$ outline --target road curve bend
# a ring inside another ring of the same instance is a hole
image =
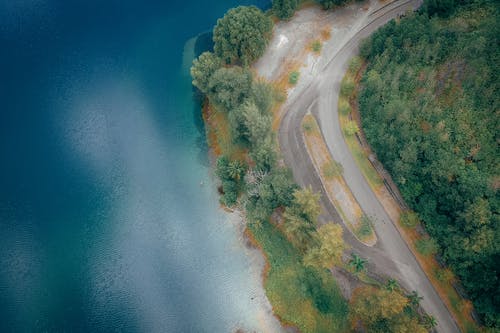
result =
[[[379,242],[373,247],[367,247],[360,242],[344,227],[345,238],[355,252],[368,259],[370,271],[395,278],[399,281],[402,287],[408,290],[416,290],[423,298],[421,304],[425,311],[435,317],[438,323],[437,332],[460,332],[453,318],[405,242],[373,192],[356,164],[343,138],[339,122],[337,106],[341,81],[347,69],[349,60],[358,52],[360,42],[388,21],[420,6],[423,0],[402,0],[379,5],[366,15],[360,17],[340,46],[333,54],[324,55],[328,58],[323,67],[305,86],[294,92],[285,105],[284,115],[279,128],[279,138],[280,148],[286,163],[292,170],[295,179],[300,186],[309,186],[322,193],[322,205],[326,213],[320,218],[324,221],[341,221],[339,215],[329,200],[309,156],[303,140],[301,121],[308,110],[316,116],[328,147],[333,158],[343,166],[345,180],[365,213],[375,218],[374,226]]]

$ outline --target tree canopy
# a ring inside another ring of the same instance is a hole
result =
[[[273,25],[271,19],[264,14],[261,10],[254,6],[239,6],[228,11],[223,18],[218,20],[213,34],[214,48],[215,53],[228,64],[237,62],[241,62],[244,65],[248,65],[260,57],[264,52],[272,33]]]
[[[203,52],[198,58],[194,60],[191,69],[191,75],[193,79],[192,84],[205,94],[209,93],[209,86],[210,80],[212,76],[218,69],[222,67],[222,62],[219,57],[218,57],[211,52]]]
[[[423,333],[427,332],[424,326],[419,323],[418,316],[408,307],[409,303],[408,299],[396,290],[381,289],[377,289],[373,287],[361,287],[356,290],[351,300],[350,314],[350,318],[355,327],[360,321],[368,332],[393,333]]]
[[[368,140],[380,159],[398,184],[405,199],[418,216],[412,216],[411,222],[406,215],[402,221],[411,226],[420,218],[437,244],[427,240],[418,244],[422,253],[431,254],[438,251],[457,273],[478,311],[483,317],[487,325],[500,327],[500,284],[498,263],[500,259],[499,184],[498,166],[500,161],[499,131],[500,125],[498,114],[500,83],[498,79],[500,56],[500,19],[498,2],[480,0],[476,1],[426,1],[427,11],[409,15],[398,24],[393,21],[374,34],[361,49],[369,63],[362,80],[362,88],[359,99],[362,125]],[[455,7],[458,2],[470,3],[461,7]]]
[[[298,5],[299,1],[297,0],[273,0],[272,3],[272,7],[273,11],[277,17],[283,20],[285,20],[291,18],[294,14]]]

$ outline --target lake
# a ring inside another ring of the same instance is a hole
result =
[[[240,218],[221,211],[210,167],[200,111],[190,83],[189,66],[200,45],[195,37],[210,30],[226,10],[239,4],[268,5],[268,1],[248,1],[82,0],[66,1],[36,0],[0,0],[0,94],[2,105],[0,113],[0,291],[0,331],[230,332],[239,327],[259,331],[277,331],[278,323],[271,315],[261,284],[262,257],[254,250],[247,248],[242,237]]]

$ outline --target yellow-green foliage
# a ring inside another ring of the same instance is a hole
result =
[[[346,301],[342,296],[330,272],[309,267],[305,267],[302,263],[301,255],[288,241],[280,231],[266,220],[259,228],[253,224],[248,227],[266,254],[270,266],[264,285],[268,297],[273,307],[274,313],[284,321],[298,327],[302,333],[326,333],[345,332],[347,328],[347,316],[348,310]]]

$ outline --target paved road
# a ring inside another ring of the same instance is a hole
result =
[[[316,115],[327,144],[334,159],[343,165],[345,180],[366,214],[375,217],[375,229],[379,242],[373,247],[368,247],[356,240],[348,230],[344,228],[346,241],[352,246],[353,250],[369,260],[369,269],[379,274],[396,278],[406,290],[415,290],[424,298],[421,304],[425,311],[435,317],[438,322],[437,331],[442,332],[460,332],[453,318],[438,295],[413,255],[358,168],[343,138],[339,123],[337,106],[340,83],[348,65],[349,60],[357,53],[360,41],[391,19],[421,5],[422,0],[406,0],[404,1],[395,1],[376,10],[372,11],[370,15],[362,17],[350,37],[344,41],[344,45],[334,54],[328,56],[330,58],[321,73],[299,92],[295,93],[292,100],[288,100],[286,113],[282,120],[279,135],[280,147],[287,165],[291,166],[296,181],[302,186],[311,186],[322,193],[322,203],[325,213],[322,217],[323,222],[334,220],[339,221],[340,217],[328,199],[320,180],[309,157],[302,138],[301,122],[305,114],[309,111]]]

